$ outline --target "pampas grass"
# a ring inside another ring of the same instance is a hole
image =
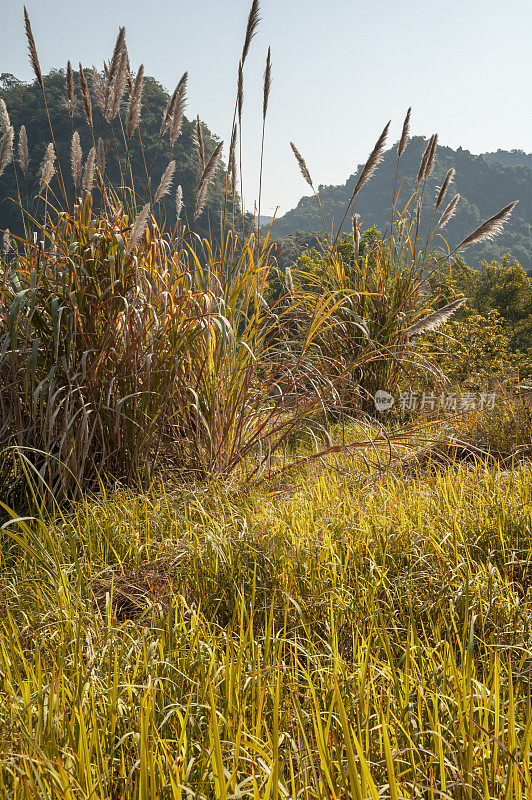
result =
[[[404,121],[401,135],[398,147],[398,158],[400,158],[406,148],[408,142],[410,127],[411,107],[409,107]]]
[[[195,130],[194,135],[194,140],[200,163],[202,171],[202,173],[205,169],[205,154],[201,123],[199,115],[197,115]]]
[[[443,212],[436,228],[436,230],[444,228],[454,215],[456,211],[457,205],[460,199],[460,194],[456,194],[451,200]]]
[[[289,142],[298,164],[301,173],[305,181],[314,189],[312,179],[309,171],[305,161],[295,144],[293,142]]]
[[[54,163],[56,158],[55,149],[52,142],[47,147],[45,156],[40,168],[40,189],[42,192],[45,187],[48,187],[55,173],[55,165]]]
[[[168,165],[163,175],[162,176],[154,198],[154,203],[160,202],[170,191],[172,181],[176,165],[176,163],[173,159]]]
[[[0,100],[0,129],[4,134],[11,126],[10,119],[5,102],[1,97]]]
[[[94,65],[91,72],[92,80],[92,87],[96,104],[103,116],[106,114],[106,87],[105,82],[101,74]]]
[[[183,193],[182,186],[178,185],[176,192],[176,213],[177,221],[179,221],[182,209],[183,201]]]
[[[126,127],[128,139],[130,139],[139,123],[141,114],[144,71],[144,66],[141,64],[139,68],[132,88],[128,106],[127,123]]]
[[[78,192],[81,180],[82,164],[82,150],[80,142],[80,137],[78,131],[74,131],[71,144],[71,162],[72,174],[76,195]]]
[[[434,168],[435,162],[436,149],[437,147],[438,135],[434,134],[431,138],[428,151],[425,165],[423,173],[423,180],[427,180],[430,176]]]
[[[84,72],[81,63],[79,63],[79,76],[81,93],[86,117],[88,124],[92,131],[93,128],[92,105],[88,87]]]
[[[383,158],[384,150],[391,121],[389,121],[383,130],[374,147],[364,166],[361,174],[354,189],[350,204],[358,193],[369,180],[382,160]]]
[[[66,106],[72,121],[75,108],[74,79],[72,68],[70,60],[67,62],[66,75]]]
[[[417,321],[406,329],[405,333],[408,335],[417,335],[429,331],[435,331],[450,319],[466,300],[466,298],[462,297],[448,304],[442,308]]]
[[[222,152],[223,142],[220,142],[215,149],[209,161],[206,166],[197,188],[194,215],[194,221],[196,221],[204,208],[207,196],[208,187],[215,173]]]
[[[27,175],[29,164],[29,155],[27,135],[25,126],[22,125],[19,132],[18,149],[18,154],[19,164],[26,179]]]
[[[129,256],[134,250],[145,234],[148,221],[150,214],[150,204],[148,201],[144,206],[135,219],[132,226],[131,232],[125,252],[126,256]]]
[[[454,178],[455,170],[452,166],[448,171],[438,194],[434,210],[438,209],[442,203],[445,197],[447,191],[450,185]]]
[[[28,49],[33,70],[42,92],[44,93],[44,84],[34,39],[28,14],[25,5],[23,9],[26,37],[27,37]]]
[[[514,201],[505,207],[495,215],[486,221],[465,239],[456,247],[454,252],[462,250],[470,246],[487,240],[491,240],[501,232],[506,221],[507,221],[518,201]]]
[[[253,0],[249,14],[245,37],[241,60],[242,65],[243,65],[247,57],[252,40],[256,32],[260,19],[260,7],[259,0]]]
[[[186,102],[186,89],[188,77],[188,73],[186,71],[177,86],[175,99],[172,110],[172,115],[170,131],[170,140],[172,148],[180,134],[183,118],[184,110]]]
[[[94,181],[96,166],[96,151],[94,147],[92,147],[88,155],[84,170],[82,186],[84,198],[92,191]]]
[[[11,163],[13,151],[14,131],[14,127],[10,126],[5,133],[0,141],[0,176],[4,171],[10,162]]]

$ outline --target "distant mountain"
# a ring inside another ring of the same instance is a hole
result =
[[[528,154],[521,150],[504,151],[500,149],[495,152],[487,153],[482,153],[482,157],[488,164],[499,163],[508,166],[524,166],[532,169],[532,153]]]
[[[520,201],[502,234],[492,242],[487,242],[467,250],[467,262],[474,266],[481,260],[498,258],[508,251],[519,260],[525,269],[532,269],[532,167],[524,164],[525,159],[532,160],[532,156],[516,151],[476,156],[465,150],[440,146],[437,150],[435,168],[427,184],[421,229],[422,235],[428,226],[436,194],[448,169],[454,165],[456,174],[452,190],[448,191],[448,201],[456,191],[461,195],[456,215],[443,231],[451,248],[460,242],[482,222],[514,200]],[[360,215],[365,229],[374,225],[384,231],[389,226],[396,166],[397,145],[394,145],[385,155],[375,174],[359,193],[351,211]],[[275,221],[272,230],[275,236],[282,237],[301,231],[319,231],[323,229],[323,222],[315,197],[301,197],[297,206]],[[410,141],[399,163],[398,184],[401,188],[399,206],[406,203],[415,185],[421,157],[427,143],[423,137],[414,137]],[[352,174],[343,186],[319,186],[320,198],[328,224],[339,225],[362,167]],[[352,223],[349,213],[342,230],[350,231]],[[524,163],[504,163],[505,158],[509,161],[519,159]]]

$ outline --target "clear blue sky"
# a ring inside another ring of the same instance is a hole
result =
[[[263,200],[263,213],[289,210],[306,190],[288,143],[293,139],[306,159],[315,183],[342,183],[368,153],[388,119],[393,119],[390,142],[398,139],[406,107],[413,106],[412,133],[426,135],[439,132],[441,144],[468,149],[475,153],[502,148],[532,150],[532,0],[331,0],[262,0],[262,21],[247,62],[245,75],[244,190],[246,206],[252,209],[258,187],[262,77],[268,44],[272,47],[273,81],[267,130]],[[111,53],[118,25],[125,25],[132,66],[140,64],[171,91],[185,69],[190,71],[188,117],[199,113],[213,131],[227,141],[230,135],[236,70],[251,0],[153,0],[27,0],[43,72],[67,62],[99,65]],[[32,77],[26,52],[21,4],[13,0],[2,0],[0,15],[0,72],[10,72],[26,80]]]

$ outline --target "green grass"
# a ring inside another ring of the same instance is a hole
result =
[[[257,489],[158,485],[148,495],[122,490],[77,506],[71,517],[45,522],[12,522],[2,533],[0,660],[0,795],[15,798],[375,798],[527,798],[531,793],[530,754],[532,747],[530,596],[532,521],[532,469],[528,464],[507,472],[488,465],[463,465],[410,477],[396,473],[366,475],[343,455],[336,467],[309,467]]]

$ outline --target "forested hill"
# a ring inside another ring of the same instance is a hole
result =
[[[498,159],[489,164],[487,157],[472,155],[469,151],[441,146],[437,148],[436,164],[425,191],[426,199],[422,221],[425,228],[430,218],[433,201],[447,171],[452,165],[457,170],[453,188],[461,195],[457,212],[445,230],[447,241],[452,248],[481,223],[513,200],[519,201],[503,233],[492,242],[484,243],[467,251],[468,263],[474,265],[480,260],[498,258],[508,251],[527,269],[532,268],[532,167],[503,165]],[[389,226],[396,166],[397,144],[386,153],[374,175],[357,196],[352,212],[360,214],[365,228],[375,225],[384,230]],[[279,218],[273,225],[273,233],[277,236],[286,236],[297,231],[319,231],[323,229],[322,219],[315,197],[302,197],[296,207]],[[421,157],[427,143],[423,137],[413,137],[409,143],[399,163],[398,185],[402,184],[399,206],[406,203],[415,184]],[[357,170],[342,186],[319,186],[320,199],[328,222],[340,223],[362,167]],[[352,224],[350,214],[343,225],[348,232]],[[454,193],[449,190],[448,199]]]
[[[495,152],[483,153],[482,157],[488,164],[496,163],[500,163],[507,166],[525,166],[532,169],[532,153],[528,154],[521,150],[504,151],[500,149]]]
[[[132,137],[129,158],[132,168],[135,190],[141,200],[145,192],[146,180],[145,160],[151,175],[151,186],[156,188],[170,160],[175,159],[176,167],[172,192],[165,200],[165,207],[170,221],[175,220],[175,192],[178,185],[182,186],[185,213],[190,217],[194,195],[201,173],[201,167],[194,143],[195,124],[184,118],[180,135],[172,149],[168,135],[159,140],[161,122],[170,96],[154,78],[145,76],[140,127],[142,139],[142,149],[137,132]],[[39,186],[38,177],[46,146],[51,139],[41,92],[37,82],[27,84],[4,72],[0,77],[0,97],[5,101],[11,124],[15,130],[15,152],[17,151],[20,126],[25,124],[30,156],[27,183],[22,177],[21,171],[17,168],[22,202],[25,207],[27,191],[30,210]],[[79,75],[74,73],[77,104],[72,125],[66,106],[65,75],[62,70],[54,70],[44,78],[46,96],[57,148],[57,153],[69,196],[73,195],[70,165],[70,147],[73,129],[79,131],[84,161],[93,143],[90,130],[86,120],[79,91]],[[18,192],[13,168],[10,164],[0,178],[0,229],[9,229],[16,233],[21,231],[21,215],[16,203]],[[216,219],[225,191],[224,171],[220,165],[209,189],[206,209],[199,218],[196,228],[199,232],[207,231],[209,218]],[[92,105],[95,132],[101,132],[107,154],[106,171],[111,180],[119,184],[121,176],[114,152],[114,140],[109,135],[109,126],[102,119],[93,94]],[[218,140],[212,135],[206,126],[201,124],[207,160],[215,148]],[[118,118],[115,123],[113,136],[122,139]],[[127,94],[122,106],[126,110]],[[124,146],[122,142],[121,156],[123,161]],[[90,83],[91,73],[89,69],[87,76]]]

